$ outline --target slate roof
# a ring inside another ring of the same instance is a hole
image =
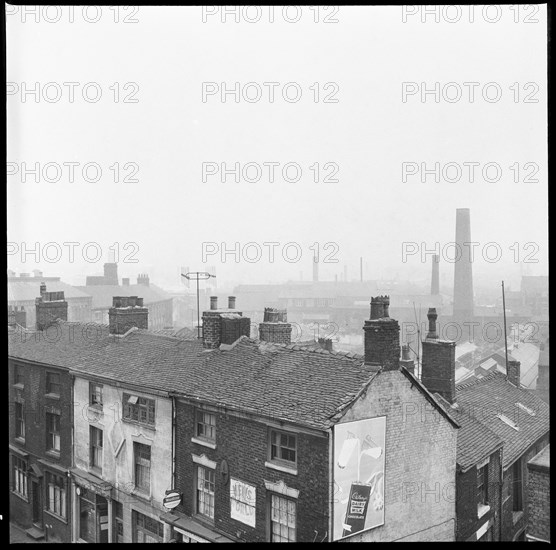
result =
[[[478,380],[456,385],[456,399],[460,412],[455,416],[458,420],[462,419],[462,428],[458,433],[458,462],[461,455],[465,460],[478,459],[479,452],[476,447],[483,444],[482,438],[487,439],[494,445],[495,437],[503,442],[503,468],[508,467],[543,436],[549,432],[549,405],[531,392],[523,388],[518,388],[506,380],[504,375],[496,371]],[[518,431],[497,416],[501,414],[517,425]],[[466,422],[464,415],[471,417],[475,422]],[[526,409],[532,410],[534,416],[530,415]],[[517,402],[525,407],[518,407]],[[493,433],[488,434],[484,428]]]
[[[92,296],[92,309],[107,309],[112,307],[112,300],[114,296],[137,296],[143,298],[145,305],[171,299],[172,297],[162,289],[153,284],[147,285],[91,285],[75,287]]]
[[[265,343],[242,337],[235,344],[214,350],[204,350],[200,340],[187,340],[136,329],[123,338],[111,336],[106,325],[76,323],[59,321],[49,331],[49,339],[34,336],[41,333],[21,332],[9,333],[9,356],[68,368],[78,373],[94,375],[148,389],[178,394],[194,399],[232,408],[238,408],[319,429],[327,429],[335,422],[332,417],[349,405],[376,375],[360,356],[350,353],[330,352],[320,349],[310,350],[294,344],[289,346]]]

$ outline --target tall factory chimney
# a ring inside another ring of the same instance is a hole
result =
[[[468,208],[456,209],[456,237],[455,241],[457,247],[454,274],[454,285],[453,318],[460,320],[468,320],[472,318],[474,314],[472,269],[471,254],[470,211]]]
[[[360,282],[363,282],[363,257],[360,257]]]
[[[431,290],[431,296],[435,296],[439,295],[439,255],[434,255],[432,259],[432,267]]]
[[[314,256],[313,259],[313,282],[318,282],[319,278],[318,280],[319,273],[318,275],[318,256]]]

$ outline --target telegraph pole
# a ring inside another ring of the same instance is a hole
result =
[[[199,296],[199,280],[207,280],[212,277],[216,277],[216,275],[213,275],[207,272],[189,272],[185,274],[180,274],[184,277],[189,280],[196,280],[197,304],[197,336],[199,340],[201,338],[200,331],[200,319]]]

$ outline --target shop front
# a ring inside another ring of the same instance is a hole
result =
[[[73,476],[72,486],[74,499],[73,504],[74,508],[73,513],[73,542],[100,543],[110,543],[117,541],[117,523],[112,516],[118,507],[113,505],[111,484],[101,480],[86,472],[74,469],[72,472]]]

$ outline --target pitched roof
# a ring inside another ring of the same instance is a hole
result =
[[[28,281],[21,281],[8,281],[8,302],[14,301],[34,301],[36,297],[40,297],[40,285],[41,281],[34,280]],[[66,299],[79,298],[86,298],[90,297],[90,293],[60,281],[47,281],[47,291],[64,291],[64,296]]]
[[[508,467],[543,436],[549,432],[549,405],[525,388],[518,388],[506,380],[505,376],[496,371],[480,379],[456,385],[456,393],[459,410],[476,421],[463,426],[457,436],[464,448],[461,453],[472,453],[474,445],[478,444],[485,427],[498,437],[503,443],[503,467]],[[458,456],[460,444],[458,440]]]
[[[174,393],[219,405],[246,410],[319,429],[327,429],[334,423],[333,416],[349,404],[370,381],[375,374],[359,355],[305,349],[297,344],[288,346],[255,341],[243,336],[235,344],[212,350],[204,350],[200,340],[187,340],[136,329],[123,338],[110,335],[106,325],[84,324],[58,321],[50,331],[48,341],[40,333],[18,332],[9,334],[9,356],[27,360],[66,367],[78,373],[98,376],[143,388]]]
[[[91,285],[75,287],[92,296],[92,309],[107,309],[112,307],[112,300],[114,296],[137,296],[143,298],[145,305],[171,299],[172,297],[162,289],[153,284],[147,285]]]

